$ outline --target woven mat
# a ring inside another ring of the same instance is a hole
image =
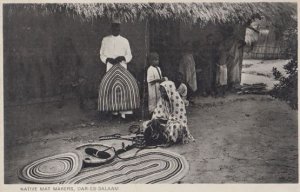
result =
[[[43,158],[35,161],[25,166],[20,170],[18,175],[20,179],[31,183],[50,184],[54,184],[64,182],[64,181],[73,177],[79,173],[82,167],[82,157],[76,153],[70,152],[68,153],[60,154]]]
[[[153,183],[176,183],[185,176],[188,172],[189,168],[188,163],[184,157],[178,154],[168,151],[156,148],[157,149],[146,149],[139,151],[134,157],[134,151],[126,156],[130,158],[122,159],[116,159],[112,162],[101,166],[92,168],[84,169],[76,176],[68,180],[64,183],[71,184],[83,184],[104,183],[115,184],[138,183],[144,184]]]
[[[116,64],[106,73],[102,79],[99,87],[98,108],[99,111],[123,111],[135,109],[138,109],[140,104],[139,88],[136,80],[133,76],[129,71],[119,64]]]

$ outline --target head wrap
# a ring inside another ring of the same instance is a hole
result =
[[[194,139],[190,133],[187,124],[187,120],[186,111],[184,103],[176,89],[174,82],[170,81],[164,81],[164,82],[160,84],[166,91],[166,92],[168,96],[168,101],[167,101],[162,98],[160,98],[159,103],[158,101],[157,106],[153,114],[152,119],[164,119],[168,120],[166,127],[165,133],[168,140],[171,141],[176,142],[179,140],[184,143],[185,143]]]

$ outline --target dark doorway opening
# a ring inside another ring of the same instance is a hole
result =
[[[157,52],[160,57],[160,66],[162,70],[163,76],[167,76],[170,80],[174,80],[175,75],[178,70],[178,67],[181,55],[180,46],[181,45],[180,38],[180,23],[170,20],[151,20],[149,23],[150,52]]]

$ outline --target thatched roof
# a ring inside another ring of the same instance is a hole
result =
[[[16,6],[28,9],[33,9],[41,11],[43,14],[47,14],[59,11],[62,12],[62,11],[72,15],[79,15],[88,20],[101,17],[111,18],[114,14],[119,13],[124,23],[125,22],[129,22],[143,20],[147,18],[180,20],[184,22],[205,24],[210,22],[213,23],[245,23],[255,15],[259,15],[271,20],[281,18],[283,21],[297,14],[297,3],[269,3],[263,2],[241,3],[208,3],[204,2],[200,3],[96,3],[82,4],[78,3],[58,4],[14,4],[4,5],[13,10]]]

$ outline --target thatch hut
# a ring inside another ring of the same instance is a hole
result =
[[[59,69],[64,66],[57,66],[56,59],[61,50],[66,49],[64,39],[72,39],[73,47],[76,52],[76,60],[79,64],[79,74],[86,79],[85,93],[88,98],[97,97],[97,89],[100,81],[105,71],[105,66],[100,62],[99,55],[100,44],[103,37],[109,34],[110,26],[110,17],[116,13],[120,14],[123,22],[122,29],[122,35],[129,39],[133,55],[133,61],[128,65],[129,69],[139,82],[143,86],[147,54],[154,49],[161,55],[161,66],[165,73],[172,79],[176,71],[180,55],[180,49],[182,42],[189,40],[194,42],[197,48],[205,51],[207,34],[212,34],[217,42],[224,41],[228,36],[227,32],[229,27],[235,39],[243,40],[245,36],[245,31],[248,23],[254,18],[261,15],[270,20],[274,18],[282,18],[282,22],[296,13],[296,3],[262,3],[257,3],[114,3],[74,4],[4,4],[3,9],[4,57],[4,93],[6,106],[12,106],[21,103],[49,101],[55,100],[58,93],[57,86],[57,77]],[[242,49],[236,51],[234,61],[241,65],[243,53]],[[234,42],[227,40],[228,47]],[[66,65],[71,62],[65,61]]]
[[[265,19],[256,20],[251,23],[250,27],[247,28],[246,33],[246,39],[247,45],[244,50],[244,58],[247,59],[288,59],[286,52],[289,46],[285,40],[286,36],[286,32],[290,29],[293,24],[297,22],[296,15],[294,17],[284,23],[271,22]]]

